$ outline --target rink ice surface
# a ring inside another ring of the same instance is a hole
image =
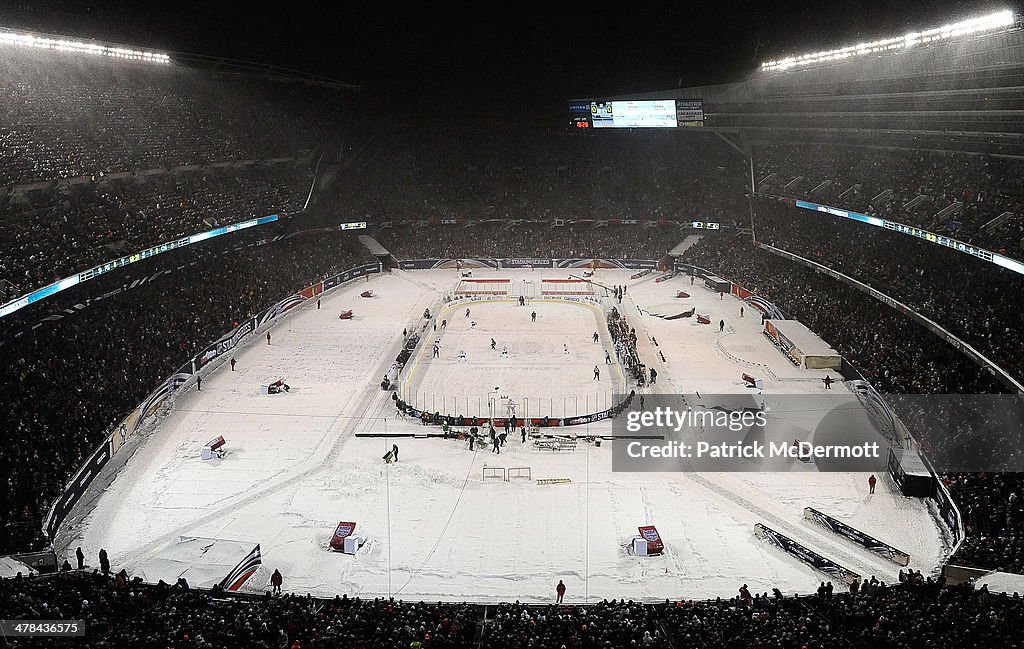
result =
[[[753,592],[810,593],[827,577],[754,537],[754,524],[762,522],[861,575],[893,583],[900,568],[803,520],[803,508],[810,505],[911,554],[911,567],[929,574],[944,558],[945,544],[925,501],[902,497],[887,476],[880,475],[876,494],[869,497],[864,473],[612,473],[610,442],[598,448],[583,442],[572,452],[540,451],[513,434],[500,456],[454,440],[355,437],[356,432],[426,432],[419,422],[400,418],[378,382],[400,350],[402,328],[416,321],[427,307],[435,314],[458,280],[454,270],[397,272],[346,285],[323,296],[320,310],[310,301],[274,327],[272,346],[259,336],[236,352],[236,372],[223,365],[204,378],[203,389],[178,396],[173,412],[146,438],[90,512],[78,515],[66,547],[84,546],[88,557],[105,547],[113,564],[139,575],[162,548],[184,535],[260,543],[264,564],[243,589],[262,593],[275,567],[284,574],[284,590],[323,596],[339,594],[459,601],[550,601],[559,578],[567,584],[567,602],[619,598],[649,600],[730,597],[745,582]],[[495,386],[512,398],[558,392],[580,399],[617,388],[622,370],[604,365],[605,327],[596,346],[590,338],[601,317],[592,307],[535,300],[525,309],[512,302],[471,306],[478,330],[471,331],[461,306],[449,310],[440,359],[430,359],[430,346],[406,368],[410,391],[444,383],[450,396],[487,401]],[[743,371],[766,378],[765,393],[816,393],[824,373],[794,368],[761,334],[760,318],[750,306],[740,319],[738,300],[691,285],[685,276],[656,284],[656,274],[630,281],[630,271],[598,270],[597,281],[630,286],[619,309],[637,329],[640,357],[659,370],[658,392],[741,392]],[[640,311],[672,303],[678,290],[715,324],[703,327],[693,319],[665,320]],[[667,547],[663,557],[637,558],[625,551],[639,525],[656,525]],[[329,551],[328,542],[338,521],[354,521],[368,541],[354,557]],[[533,481],[482,479],[483,467],[530,467]],[[228,454],[222,460],[200,461],[200,447],[216,434],[226,437]],[[497,278],[561,277],[569,271],[488,271]],[[290,394],[264,395],[259,386],[281,377],[293,387]],[[576,428],[578,433],[610,434],[608,421]],[[393,442],[400,446],[400,462],[387,466],[381,459]],[[490,338],[509,346],[509,359],[489,349]],[[568,484],[536,485],[540,478],[569,478]],[[594,363],[603,369],[600,390],[592,378]],[[352,308],[356,317],[342,322],[337,313]],[[464,347],[467,361],[453,359]],[[358,297],[369,286],[374,298]],[[528,322],[535,308],[539,323]]]
[[[530,299],[522,307],[514,297],[506,300],[450,304],[437,314],[438,329],[429,331],[430,338],[408,365],[401,384],[402,395],[413,407],[458,415],[487,417],[493,407],[495,416],[505,416],[510,399],[515,406],[517,416],[543,416],[558,417],[584,415],[611,407],[624,385],[623,371],[615,359],[614,345],[608,332],[601,307],[584,303]],[[438,358],[433,358],[433,342],[439,344]],[[594,379],[594,367],[599,369],[599,379]],[[610,365],[606,364],[605,351],[609,351]],[[595,332],[599,334],[597,343],[592,339]]]

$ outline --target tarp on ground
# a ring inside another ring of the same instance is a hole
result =
[[[237,590],[261,564],[259,544],[252,542],[210,538],[182,536],[162,548],[154,555],[136,567],[132,574],[151,584],[161,580],[172,585],[183,576],[191,587],[210,588],[219,584],[229,590]]]

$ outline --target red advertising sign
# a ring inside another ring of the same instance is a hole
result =
[[[338,551],[344,551],[344,539],[352,535],[356,526],[356,522],[340,522],[335,531],[330,543],[332,549]]]
[[[657,530],[654,526],[639,526],[638,530],[640,534],[647,542],[647,547],[648,555],[658,555],[663,553],[664,549],[664,545]]]

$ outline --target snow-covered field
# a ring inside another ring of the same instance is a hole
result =
[[[81,544],[88,556],[105,547],[113,564],[140,575],[181,535],[260,543],[264,566],[243,589],[258,592],[268,589],[271,571],[281,569],[285,590],[328,596],[344,592],[365,597],[393,594],[404,599],[488,601],[550,601],[559,578],[568,585],[566,600],[698,598],[734,595],[743,582],[753,591],[812,592],[825,577],[756,538],[752,526],[762,522],[862,575],[894,582],[899,568],[803,520],[803,507],[813,506],[911,554],[911,567],[930,573],[943,559],[942,535],[924,501],[902,497],[885,476],[871,497],[861,473],[618,473],[611,470],[612,444],[579,444],[575,451],[540,450],[514,436],[499,456],[449,439],[357,437],[358,433],[423,433],[420,422],[400,418],[379,382],[400,350],[403,329],[429,307],[434,314],[457,282],[455,270],[396,272],[342,287],[297,310],[274,328],[272,345],[258,338],[236,353],[236,372],[224,365],[203,380],[203,389],[178,396],[174,411],[144,441],[89,513],[78,513],[61,540],[72,549]],[[491,399],[512,398],[522,414],[562,416],[603,409],[624,380],[621,368],[603,362],[609,339],[599,307],[535,300],[523,308],[513,301],[474,305],[469,319],[463,307],[446,309],[437,360],[427,344],[402,376],[404,395],[435,410],[487,416]],[[630,286],[620,309],[637,329],[641,359],[659,370],[659,392],[743,393],[743,371],[765,378],[764,394],[820,394],[824,372],[796,369],[763,337],[757,312],[739,318],[740,301],[709,291],[681,276],[658,284],[653,275],[630,281],[630,271],[598,270],[597,281]],[[659,558],[636,558],[624,550],[640,525],[656,524],[668,550]],[[355,556],[331,552],[327,544],[338,521],[355,521],[368,541]],[[645,312],[668,309],[680,289],[692,293],[686,301],[711,316],[712,327],[691,319],[666,320]],[[534,480],[483,480],[483,467],[529,467]],[[200,447],[216,434],[226,437],[228,454],[221,460],[200,461]],[[521,280],[566,274],[551,270],[473,272]],[[294,389],[286,395],[265,395],[259,387],[281,377]],[[611,434],[610,421],[580,427],[579,433]],[[400,446],[400,462],[387,466],[381,458],[394,442]],[[569,483],[537,485],[540,478],[569,478]],[[353,320],[338,320],[339,311],[354,309]],[[593,365],[601,368],[600,382],[593,379]],[[370,287],[374,298],[357,297]]]

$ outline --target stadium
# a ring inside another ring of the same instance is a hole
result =
[[[922,22],[815,49],[790,42],[737,77],[702,85],[640,80],[626,91],[609,66],[605,84],[561,97],[542,128],[484,120],[431,121],[449,108],[399,106],[357,83],[292,65],[101,39],[39,15],[0,27],[0,205],[6,226],[0,256],[0,327],[7,434],[0,446],[0,644],[15,647],[1015,647],[1022,643],[1024,414],[1020,291],[1024,265],[1024,31],[1019,13],[1003,9]]]

